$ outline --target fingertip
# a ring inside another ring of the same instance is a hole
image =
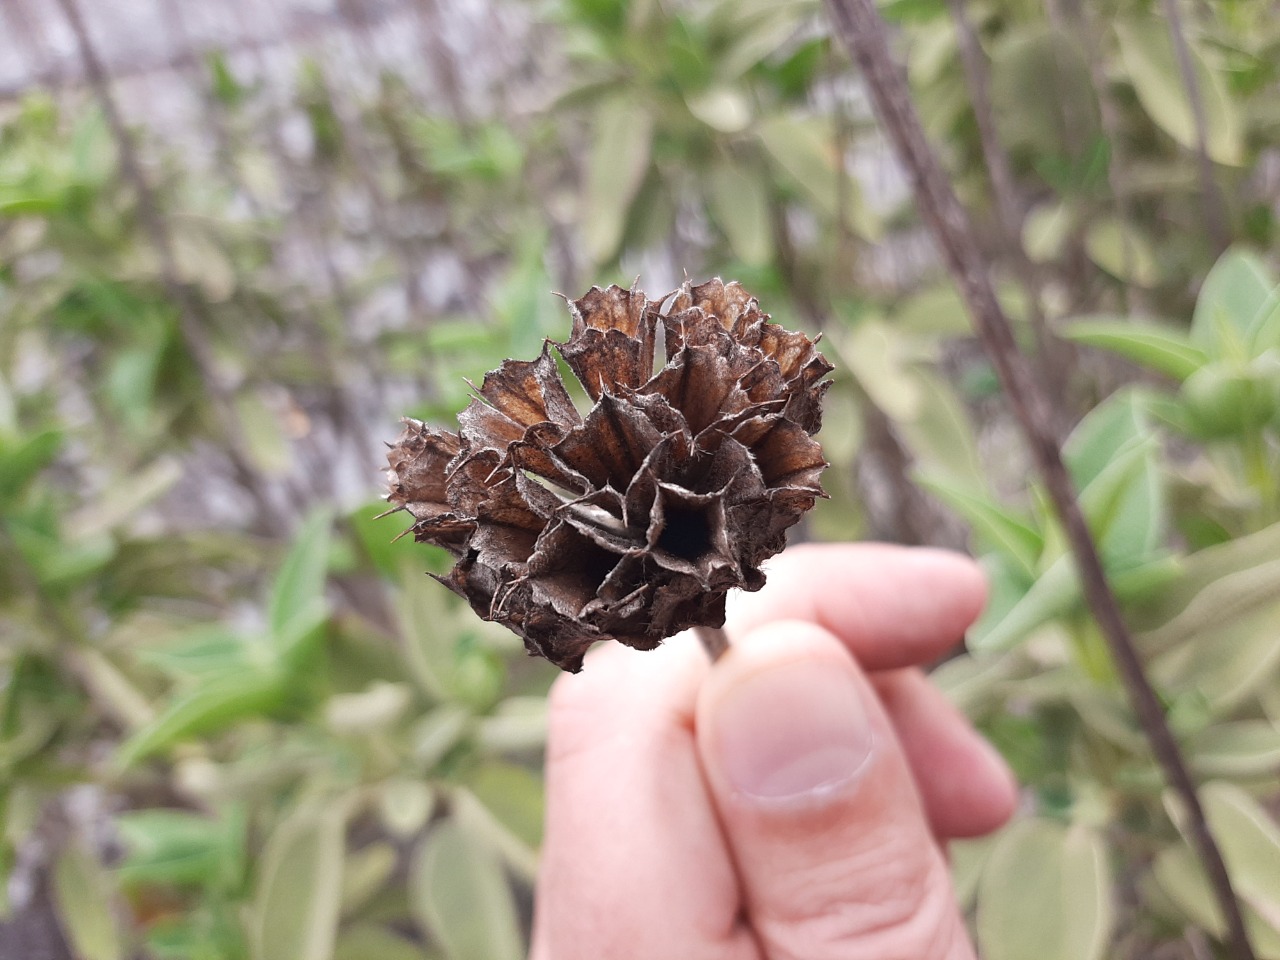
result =
[[[976,621],[985,607],[989,592],[988,580],[985,571],[975,559],[965,554],[940,548],[910,548],[910,562],[917,570],[922,586],[936,588],[949,607],[945,614],[966,628]]]
[[[957,645],[981,613],[988,595],[985,574],[974,560],[955,551],[874,543],[810,544],[788,549],[767,567],[768,584],[760,593],[743,596],[731,609],[733,632],[741,632],[780,619],[812,620],[839,638],[864,668],[874,671],[930,663]]]
[[[981,836],[999,827],[1010,818],[1018,802],[1018,786],[1008,766],[959,709],[916,668],[873,675],[872,682],[887,712],[916,779],[933,833],[941,839]]]
[[[935,956],[939,944],[963,943],[963,934],[940,849],[931,834],[907,764],[871,684],[839,640],[823,628],[804,621],[774,621],[744,634],[713,668],[699,696],[696,733],[704,771],[741,878],[749,921],[769,956],[880,956],[887,941],[899,945],[894,955]]]
[[[975,733],[975,752],[984,771],[977,779],[982,795],[968,824],[968,830],[954,833],[956,838],[984,836],[999,829],[1011,820],[1017,809],[1020,797],[1020,787],[1012,770],[997,750],[980,734]]]
[[[854,663],[835,638],[817,626],[800,621],[779,621],[760,627],[738,640],[718,661],[698,698],[697,729],[704,756],[725,797],[745,800],[747,806],[772,805],[813,794],[852,777],[870,754],[872,726],[865,698],[859,695]]]

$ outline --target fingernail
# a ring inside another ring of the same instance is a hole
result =
[[[856,775],[871,753],[873,738],[868,716],[852,677],[843,668],[818,660],[800,660],[760,671],[724,694],[713,719],[713,743],[719,754],[723,771],[731,786],[741,794],[769,801],[818,797],[836,790]]]

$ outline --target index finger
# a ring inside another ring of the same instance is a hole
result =
[[[959,553],[937,549],[868,543],[864,544],[804,544],[789,548],[766,566],[767,584],[759,593],[738,595],[729,610],[728,631],[741,635],[758,626],[781,619],[808,620],[819,625],[839,638],[866,670],[877,671],[931,663],[959,643],[984,606],[987,593],[985,577],[975,561]]]

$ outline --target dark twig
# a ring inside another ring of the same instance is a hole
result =
[[[145,174],[133,140],[111,90],[111,81],[90,37],[76,0],[58,0],[59,6],[75,36],[85,74],[116,142],[122,175],[134,190],[139,219],[150,240],[159,260],[161,280],[178,317],[180,335],[213,401],[212,407],[227,441],[227,453],[237,479],[254,500],[260,526],[273,535],[282,536],[286,531],[282,516],[274,507],[270,490],[247,452],[248,442],[234,408],[234,396],[218,370],[214,347],[206,329],[208,318],[200,303],[182,280],[177,262],[173,237],[158,200]]]
[[[1207,228],[1217,253],[1224,251],[1230,242],[1225,204],[1215,176],[1213,163],[1208,151],[1207,121],[1202,93],[1185,33],[1177,0],[1162,0],[1162,6],[1179,70],[1192,112],[1196,143],[1196,152],[1201,180]]]
[[[1137,224],[1133,201],[1122,173],[1127,165],[1127,154],[1123,139],[1123,125],[1107,79],[1095,14],[1088,3],[1072,0],[1069,6],[1080,37],[1094,95],[1097,101],[1099,118],[1109,151],[1107,168],[1108,184],[1119,216],[1126,229],[1122,231],[1121,258],[1123,282],[1120,288],[1121,312],[1128,313],[1132,305],[1130,282],[1134,274],[1136,255],[1133,245],[1132,233]]]
[[[1048,328],[1041,303],[1041,286],[1037,272],[1022,243],[1024,212],[1019,199],[1011,161],[999,137],[990,91],[990,78],[977,33],[968,15],[966,0],[948,0],[969,95],[979,135],[980,144],[1004,238],[1006,253],[1011,258],[1016,278],[1024,293],[1037,346],[1039,371],[1056,395],[1064,396],[1069,367],[1059,361],[1065,345],[1055,341]]]
[[[713,664],[727,651],[729,644],[726,632],[721,628],[705,626],[695,626],[693,631],[703,646]]]
[[[1036,382],[996,296],[966,214],[925,134],[903,73],[892,57],[888,29],[872,0],[827,0],[837,36],[849,50],[860,69],[878,116],[911,182],[920,209],[967,304],[978,336],[996,369],[1071,546],[1086,601],[1106,639],[1138,719],[1167,778],[1185,804],[1192,837],[1228,926],[1228,939],[1236,960],[1255,960],[1222,856],[1210,831],[1192,779],[1156,693],[1149,682],[1106,575],[1051,428],[1050,400]]]

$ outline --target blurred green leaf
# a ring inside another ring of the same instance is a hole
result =
[[[440,944],[448,960],[521,960],[524,954],[515,907],[507,880],[493,849],[451,818],[438,824],[419,846],[410,877],[411,908],[418,921]]]
[[[431,785],[424,781],[395,776],[383,784],[378,796],[378,811],[382,822],[393,837],[408,839],[419,833],[428,822],[436,806],[436,794]]]
[[[163,885],[224,886],[236,881],[242,865],[245,822],[242,815],[231,813],[220,821],[204,815],[176,810],[153,809],[128,812],[118,816],[115,822],[126,851],[125,858],[117,870],[121,880],[125,885]]]
[[[1024,220],[1022,242],[1030,259],[1037,262],[1050,262],[1060,256],[1070,235],[1077,228],[1075,208],[1065,202],[1049,205],[1042,205],[1033,209]]]
[[[360,508],[347,517],[347,522],[354,533],[362,549],[380,575],[389,579],[397,579],[406,566],[420,567],[424,565],[423,549],[410,537],[396,538],[405,525],[404,519],[385,517],[380,520],[374,519],[387,511],[387,502],[379,500]]]
[[[1205,729],[1189,740],[1185,747],[1193,768],[1200,777],[1269,778],[1280,768],[1280,726],[1273,722],[1262,720],[1246,720],[1216,724]]]
[[[391,879],[398,865],[397,851],[392,844],[385,842],[374,842],[358,850],[348,852],[344,866],[342,879],[341,904],[343,917],[350,916],[359,911],[386,886]]]
[[[1221,846],[1222,854],[1233,879],[1233,885],[1240,895],[1280,934],[1280,887],[1276,882],[1280,875],[1280,827],[1261,805],[1242,789],[1226,782],[1216,781],[1202,788],[1202,800],[1211,830]]]
[[[722,133],[738,133],[748,128],[752,118],[752,106],[748,97],[741,90],[722,84],[694,94],[686,94],[686,103],[692,115],[713,129]]]
[[[436,954],[428,954],[409,940],[387,928],[373,924],[356,924],[342,933],[336,944],[332,960],[430,960]]]
[[[63,437],[58,430],[46,430],[29,437],[13,437],[0,434],[0,501],[12,500],[54,459],[62,445]]]
[[[248,98],[249,90],[238,81],[225,56],[221,51],[214,51],[207,56],[206,61],[210,76],[210,89],[217,100],[225,106],[233,108],[242,104]]]
[[[153,754],[189,737],[217,732],[249,717],[260,716],[281,706],[287,699],[284,677],[274,670],[257,671],[218,676],[201,684],[190,692],[175,699],[152,723],[138,731],[121,745],[116,754],[116,765],[121,768],[126,768]]]
[[[1255,434],[1273,419],[1280,410],[1280,357],[1265,354],[1247,363],[1236,361],[1219,361],[1206,365],[1188,378],[1179,394],[1195,436],[1208,439],[1240,438]]]
[[[1236,247],[1225,251],[1208,273],[1199,291],[1190,329],[1190,340],[1215,359],[1229,358],[1232,345],[1245,343],[1251,326],[1272,301],[1276,283],[1270,271],[1257,255],[1246,249]]]
[[[247,449],[257,467],[264,475],[273,476],[285,473],[290,465],[290,450],[277,415],[260,394],[254,391],[241,391],[235,398],[236,415],[245,440]]]
[[[771,215],[766,187],[758,178],[735,166],[718,166],[709,173],[708,198],[711,214],[723,231],[734,253],[746,263],[753,266],[763,266],[770,261],[773,250]]]
[[[1049,820],[1026,819],[1009,826],[997,841],[984,870],[978,889],[977,937],[983,956],[989,960],[1024,960],[1032,956],[1044,960],[1098,960],[1107,954],[1114,921],[1110,872],[1105,843],[1093,830],[1081,824],[1068,828]]]
[[[7,532],[41,586],[53,590],[73,587],[103,570],[116,554],[117,544],[111,537],[101,534],[79,538],[63,538],[40,523],[28,524],[13,516]]]
[[[1112,461],[1079,493],[1080,506],[1090,524],[1104,561],[1113,569],[1132,566],[1151,556],[1161,542],[1164,507],[1160,475],[1154,459],[1160,445],[1152,436],[1133,438],[1129,443],[1114,452]]]
[[[1212,625],[1211,642],[1191,642],[1176,646],[1152,660],[1149,665],[1151,679],[1164,691],[1199,694],[1215,717],[1226,715],[1252,693],[1273,683],[1280,664],[1280,645],[1275,642],[1277,626],[1280,622],[1280,604],[1273,600],[1263,606],[1252,605],[1240,610],[1218,607],[1219,615]]]
[[[1186,336],[1172,329],[1162,329],[1128,320],[1091,319],[1076,319],[1064,328],[1063,335],[1072,341],[1108,350],[1125,357],[1143,366],[1181,381],[1188,377],[1208,361],[1208,355],[1190,342]]]
[[[508,698],[499,703],[491,715],[479,719],[476,731],[477,742],[487,748],[501,753],[538,750],[545,746],[547,731],[547,706],[545,696],[522,696]]]
[[[982,494],[962,489],[941,479],[935,480],[926,476],[919,479],[921,484],[953,508],[974,527],[975,532],[988,545],[1016,564],[1030,582],[1035,576],[1037,562],[1044,545],[1043,537],[1031,526]]]
[[[1212,889],[1205,878],[1198,859],[1191,849],[1181,844],[1164,849],[1153,861],[1152,874],[1155,881],[1180,912],[1179,921],[1189,921],[1220,939],[1225,936],[1226,929]],[[1241,908],[1252,946],[1260,960],[1280,960],[1280,933],[1260,917],[1246,899]]]
[[[468,787],[480,802],[508,829],[531,848],[535,849],[541,844],[543,824],[543,790],[541,780],[525,768],[508,763],[488,762],[467,779]]]
[[[602,263],[615,256],[622,241],[630,207],[648,171],[653,130],[653,119],[646,110],[627,98],[620,97],[601,101],[596,113],[582,220],[585,232],[584,243],[587,254],[596,263]]]
[[[1203,786],[1200,793],[1208,825],[1219,845],[1236,893],[1245,906],[1246,922],[1259,950],[1259,956],[1280,956],[1280,890],[1275,881],[1280,875],[1280,828],[1261,806],[1241,788],[1222,781],[1214,781]],[[1172,848],[1163,853],[1155,864],[1155,876],[1175,899],[1212,931],[1221,935],[1225,927],[1213,897],[1209,896],[1201,868],[1185,848]],[[1185,835],[1187,829],[1185,812],[1177,798],[1167,792],[1165,804]],[[1198,888],[1206,893],[1204,906],[1190,906],[1183,901]],[[1186,871],[1186,877],[1173,876],[1179,867]]]
[[[838,172],[830,127],[820,120],[801,119],[788,115],[775,115],[761,119],[753,129],[769,157],[796,189],[808,195],[825,215],[834,219],[838,211],[838,202],[836,180]]]
[[[1064,445],[1063,457],[1078,488],[1084,490],[1108,468],[1120,452],[1149,437],[1150,428],[1138,398],[1132,391],[1125,391],[1113,395],[1106,401],[1093,409],[1074,429]]]
[[[1078,577],[1071,557],[1063,555],[1053,562],[997,621],[984,617],[970,632],[966,640],[974,651],[992,651],[1008,649],[1025,640],[1035,628],[1068,612],[1078,603],[1080,595]]]
[[[1071,41],[1046,20],[1034,19],[1014,23],[993,37],[989,45],[991,65],[990,95],[1001,140],[1017,150],[1032,150],[1038,158],[1069,157],[1093,140],[1100,128],[1087,64],[1080,44]],[[958,71],[938,77],[937,84],[950,86],[968,114],[968,105]],[[1071,131],[1064,130],[1055,111],[1045,105],[1070,103],[1073,108]],[[954,32],[950,24],[942,24],[947,31]]]
[[[1088,227],[1085,237],[1085,248],[1091,260],[1109,273],[1118,278],[1143,287],[1154,286],[1160,278],[1160,270],[1155,251],[1148,239],[1133,227],[1116,218],[1097,220]]]
[[[250,924],[253,960],[328,960],[332,955],[339,921],[344,861],[345,810],[340,802],[316,810],[302,809],[281,822],[267,839]]]
[[[83,960],[123,960],[126,952],[116,918],[112,884],[108,873],[92,855],[73,841],[60,852],[53,869],[53,889],[60,925],[77,956]]]
[[[288,657],[291,645],[301,642],[325,615],[327,606],[324,594],[325,577],[328,565],[332,517],[327,511],[316,511],[307,521],[299,532],[277,575],[269,600],[268,621],[272,636],[281,655]]]
[[[1161,646],[1192,637],[1199,631],[1210,629],[1224,611],[1235,613],[1246,612],[1274,597],[1280,598],[1280,522],[1244,536],[1193,553],[1184,559],[1184,572],[1171,591],[1145,612],[1144,620],[1158,631],[1150,640]]]
[[[1140,102],[1156,124],[1180,145],[1190,151],[1197,148],[1195,119],[1184,80],[1180,72],[1167,24],[1160,18],[1116,22],[1115,29],[1123,61]],[[1206,123],[1206,150],[1216,163],[1238,165],[1244,162],[1244,130],[1236,103],[1229,94],[1220,76],[1207,65],[1193,38],[1188,38],[1196,85],[1199,89]]]

